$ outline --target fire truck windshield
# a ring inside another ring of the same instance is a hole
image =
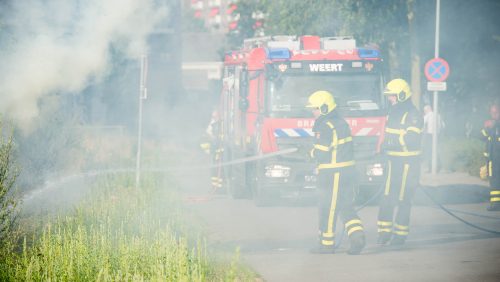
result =
[[[288,117],[312,117],[311,112],[305,108],[309,95],[318,90],[326,90],[333,94],[339,110],[346,116],[358,116],[380,114],[381,110],[381,79],[380,75],[374,74],[351,74],[322,75],[316,74],[295,74],[283,75],[270,82],[268,86],[267,105],[268,112],[271,117],[287,118]]]

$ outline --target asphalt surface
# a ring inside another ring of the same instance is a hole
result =
[[[317,229],[317,210],[314,203],[295,199],[283,201],[272,207],[256,207],[251,200],[235,200],[224,194],[211,194],[207,185],[199,183],[209,183],[208,173],[198,171],[194,173],[197,177],[182,177],[184,181],[186,207],[197,213],[207,233],[210,246],[220,251],[234,252],[239,248],[242,261],[260,274],[263,281],[500,281],[500,237],[471,227],[464,224],[433,205],[426,195],[420,191],[415,195],[410,226],[411,230],[406,244],[401,247],[377,246],[376,219],[378,208],[374,205],[370,205],[358,212],[365,226],[367,245],[360,256],[347,255],[348,240],[344,237],[336,253],[327,255],[310,254],[309,250],[316,243]],[[485,210],[487,205],[488,189],[485,183],[464,176],[448,175],[443,180],[424,178],[425,189],[434,198],[456,212],[462,218],[482,227],[500,231],[500,212],[489,212]],[[337,241],[342,233],[341,226],[336,226]]]

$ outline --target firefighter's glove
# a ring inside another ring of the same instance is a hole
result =
[[[484,180],[486,180],[488,177],[488,169],[486,165],[485,165],[481,167],[480,170],[480,178]]]

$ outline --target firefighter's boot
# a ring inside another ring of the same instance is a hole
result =
[[[392,234],[389,232],[379,232],[379,234],[377,242],[378,245],[385,245],[390,241]]]
[[[310,253],[315,254],[334,254],[335,252],[334,246],[326,246],[318,243],[316,246],[310,249]]]
[[[489,211],[500,211],[500,202],[491,202],[487,209]]]
[[[357,231],[352,234],[349,238],[350,243],[350,247],[347,253],[351,255],[359,255],[364,247],[365,247],[366,242],[365,241],[365,236],[363,231]]]
[[[392,245],[390,246],[399,246],[404,245],[404,244],[406,240],[406,236],[397,235],[396,233],[392,239],[390,244]]]

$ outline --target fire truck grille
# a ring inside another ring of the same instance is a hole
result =
[[[277,138],[277,145],[279,150],[283,150],[293,148],[299,149],[293,153],[288,154],[281,156],[281,159],[289,161],[296,161],[303,162],[309,159],[309,153],[312,147],[313,143],[313,137],[289,138]]]
[[[360,136],[356,137],[357,136],[353,137],[353,144],[354,156],[355,160],[364,159],[371,157],[369,156],[374,156],[376,152],[378,140],[378,136]]]

